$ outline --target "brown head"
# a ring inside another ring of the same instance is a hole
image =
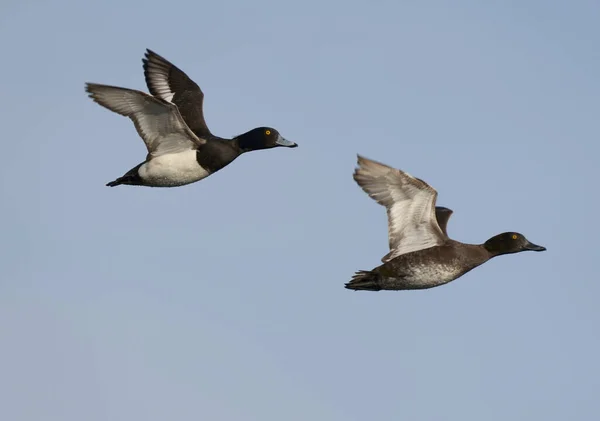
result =
[[[534,244],[527,240],[524,235],[514,232],[506,232],[495,236],[486,241],[483,246],[492,256],[496,256],[506,254],[516,253],[524,251],[546,251],[545,247]]]

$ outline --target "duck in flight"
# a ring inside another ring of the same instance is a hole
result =
[[[344,286],[348,289],[377,291],[388,290],[425,289],[439,286],[454,280],[496,256],[527,251],[545,251],[545,247],[536,245],[527,240],[521,233],[507,232],[495,236],[480,245],[462,243],[449,238],[446,231],[447,223],[453,211],[447,208],[436,207],[437,191],[425,182],[402,171],[358,155],[358,168],[354,171],[354,180],[368,195],[380,204],[386,207],[388,218],[388,232],[390,252],[382,258],[383,264],[370,271],[360,271]]]
[[[111,187],[123,184],[154,187],[173,187],[186,185],[203,179],[225,167],[243,153],[277,147],[297,147],[297,144],[286,139],[275,129],[270,127],[259,127],[231,139],[226,139],[213,135],[206,125],[203,113],[203,103],[204,95],[199,86],[182,71],[165,59],[151,51],[147,50],[143,63],[146,82],[152,95],[140,91],[113,86],[91,83],[86,83],[86,90],[91,98],[100,105],[116,113],[130,118],[146,146],[148,152],[145,161],[137,165],[122,176],[106,185]]]

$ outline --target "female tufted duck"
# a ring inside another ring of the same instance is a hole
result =
[[[450,239],[446,232],[447,223],[452,212],[449,208],[435,207],[437,191],[423,181],[404,172],[374,161],[358,156],[358,166],[353,177],[360,187],[372,198],[387,208],[389,242],[390,252],[382,258],[383,264],[370,271],[360,271],[344,286],[348,289],[377,291],[388,290],[425,289],[439,286],[454,280],[496,256],[530,250],[543,252],[546,248],[531,243],[521,234],[513,232],[499,234],[480,245],[465,244]]]

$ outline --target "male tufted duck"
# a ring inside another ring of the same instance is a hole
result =
[[[297,147],[296,143],[286,140],[276,129],[269,127],[260,127],[230,139],[214,136],[207,128],[203,114],[203,94],[197,84],[188,78],[186,74],[161,57],[148,50],[144,63],[144,70],[147,83],[153,96],[134,90],[112,86],[90,83],[86,83],[86,90],[94,101],[106,108],[131,119],[148,150],[146,161],[129,170],[126,174],[106,184],[111,187],[123,184],[156,187],[173,187],[185,185],[201,180],[223,168],[245,152],[276,147]]]

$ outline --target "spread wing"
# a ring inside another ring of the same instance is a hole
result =
[[[190,149],[206,142],[204,139],[200,139],[188,128],[175,105],[139,91],[106,85],[87,83],[86,90],[91,98],[100,105],[116,113],[131,118],[140,136],[144,140],[149,154],[153,157],[171,153],[175,153]]]
[[[388,230],[390,252],[381,261],[386,262],[400,255],[442,244],[445,242],[445,236],[436,220],[435,207],[437,192],[425,182],[402,171],[365,158],[358,155],[358,167],[355,171],[354,178],[357,183],[368,195],[386,208],[388,217]]]
[[[181,70],[164,58],[148,49],[143,60],[143,66],[146,83],[151,94],[154,96],[175,104],[178,108],[185,122],[198,137],[204,138],[212,136],[205,122],[203,111],[203,105],[204,95],[200,87]]]

